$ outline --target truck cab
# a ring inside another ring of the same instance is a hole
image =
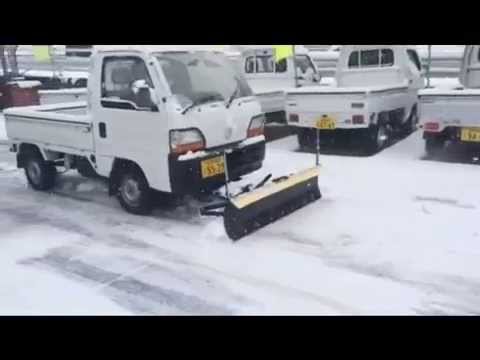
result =
[[[425,87],[425,81],[421,61],[415,46],[370,45],[346,45],[341,48],[340,57],[337,65],[336,80],[338,87],[381,86],[391,86],[406,85],[411,89],[418,90]]]
[[[460,74],[460,83],[466,88],[473,89],[480,88],[480,45],[468,45],[465,47]]]
[[[253,90],[258,93],[275,89],[282,89],[297,86],[307,86],[319,83],[321,79],[314,63],[309,55],[308,50],[301,47],[296,47],[295,54],[295,59],[291,57],[282,60],[278,62],[275,61],[275,51],[273,47],[254,47],[243,51],[242,56],[243,69],[246,78]]]
[[[278,62],[275,61],[275,50],[273,45],[253,45],[245,46],[239,45],[238,48],[240,55],[236,60],[237,68],[242,71],[250,86],[259,100],[262,106],[262,110],[265,114],[268,122],[285,123],[285,90],[294,87],[303,87],[312,86],[320,83],[321,78],[316,66],[309,54],[308,49],[298,46],[295,49],[295,59],[291,57],[282,60]]]

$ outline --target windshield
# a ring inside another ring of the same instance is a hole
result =
[[[308,56],[304,55],[296,55],[296,57],[295,61],[297,68],[302,72],[300,73],[305,74],[310,71],[311,72],[315,73],[315,68],[311,60]]]
[[[239,98],[253,96],[253,92],[241,74],[231,62],[228,58],[221,54],[208,52],[171,52],[169,53],[163,53],[156,56],[167,80],[172,93],[177,96],[182,106],[187,106],[193,103],[200,103],[208,101],[229,101],[232,97]]]

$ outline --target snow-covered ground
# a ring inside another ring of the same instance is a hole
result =
[[[480,224],[480,196],[478,192],[480,169],[477,165],[424,161],[422,134],[418,133],[373,157],[322,155],[323,168],[320,183],[324,199],[309,206],[235,244],[227,239],[220,219],[200,218],[193,204],[175,209],[158,209],[152,217],[137,217],[124,213],[115,200],[107,197],[104,183],[69,174],[62,177],[53,194],[36,193],[28,188],[22,172],[16,169],[13,155],[0,145],[0,273],[0,314],[341,314],[480,314]],[[251,177],[253,181],[270,171],[280,174],[310,166],[314,163],[314,155],[297,152],[295,138],[287,138],[269,145],[265,169]]]
[[[0,315],[115,314],[391,314],[480,314],[480,227],[478,220],[480,213],[480,168],[475,164],[423,161],[423,141],[419,132],[372,157],[322,155],[322,173],[319,181],[324,198],[235,244],[227,240],[221,219],[200,218],[194,203],[176,209],[158,208],[152,217],[135,217],[124,212],[115,200],[107,196],[106,185],[100,181],[84,179],[74,173],[61,176],[57,188],[50,194],[35,192],[28,188],[23,172],[16,169],[14,156],[5,145],[0,145],[0,309]],[[251,176],[253,182],[269,172],[280,175],[314,165],[314,155],[297,152],[296,138],[287,138],[268,145],[265,169]],[[443,81],[435,83],[441,86],[457,86],[456,81]]]

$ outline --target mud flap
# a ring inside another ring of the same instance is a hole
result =
[[[229,199],[226,204],[223,214],[226,233],[232,240],[236,241],[250,234],[303,207],[320,199],[321,195],[318,183],[319,169],[315,167],[290,176],[275,180],[271,183],[245,194]]]

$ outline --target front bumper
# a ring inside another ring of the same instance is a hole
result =
[[[223,153],[229,147],[222,149],[216,149],[204,152],[201,156],[192,159],[186,160],[181,159],[178,155],[171,154],[169,157],[170,181],[173,194],[188,194],[193,195],[210,192],[219,188],[225,184],[225,176],[224,174],[204,179],[201,172],[201,162],[207,160],[223,155]],[[241,177],[257,170],[262,167],[265,156],[265,140],[239,148],[234,148],[232,152],[227,155],[228,169],[230,180],[236,180]]]

